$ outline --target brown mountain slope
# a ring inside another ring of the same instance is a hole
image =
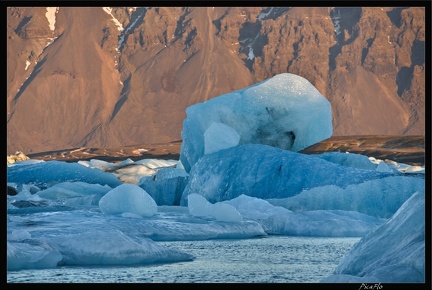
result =
[[[117,136],[119,140],[129,140],[129,144],[167,142],[179,138],[186,107],[193,104],[221,94],[245,87],[254,82],[251,74],[238,58],[232,58],[228,49],[224,42],[215,36],[214,27],[210,20],[209,15],[211,8],[191,9],[183,11],[183,24],[173,25],[179,17],[177,8],[161,8],[157,11],[151,9],[146,13],[145,18],[148,22],[143,23],[143,27],[139,34],[129,36],[127,44],[122,51],[121,62],[126,64],[123,68],[123,72],[128,75],[128,88],[129,92],[124,95],[125,101],[121,106],[110,124],[110,134]],[[140,35],[147,41],[142,48],[133,49],[134,38]],[[167,40],[159,41],[161,35],[167,35]],[[184,27],[176,32],[173,27]],[[156,30],[152,27],[157,27],[162,31]]]
[[[234,90],[243,88],[282,72],[295,73],[308,79],[332,103],[334,135],[400,134],[413,135],[424,135],[425,71],[425,9],[421,7],[319,8],[307,7],[196,7],[122,8],[104,9],[100,7],[68,8],[60,7],[56,14],[44,7],[31,8],[12,7],[7,9],[7,150],[10,155],[18,149],[28,153],[79,147],[110,147],[179,141],[186,107]]]
[[[23,148],[46,148],[84,143],[97,131],[103,131],[110,116],[120,91],[119,74],[114,65],[114,56],[103,50],[97,41],[102,38],[102,33],[105,23],[109,23],[109,17],[98,8],[70,8],[59,10],[56,21],[59,31],[57,39],[42,52],[33,70],[17,94],[8,96],[10,101],[10,118],[8,122],[8,139],[19,144],[26,144]],[[33,37],[31,36],[24,40],[32,47],[34,42],[41,38],[41,34],[37,34]],[[104,134],[99,134],[98,145],[105,145]],[[44,33],[48,35],[50,31],[46,29]]]

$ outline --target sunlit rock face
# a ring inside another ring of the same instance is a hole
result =
[[[187,115],[183,123],[182,139],[183,139],[180,158],[187,172],[206,152],[205,148],[212,147],[208,142],[222,142],[227,138],[232,139],[234,129],[239,135],[239,144],[262,144],[293,151],[298,151],[330,137],[333,133],[332,120],[332,114],[330,102],[306,79],[295,74],[283,73],[244,89],[238,90],[189,107],[185,110]],[[227,126],[225,130],[212,130],[215,134],[219,134],[219,138],[205,138],[209,129],[221,123]],[[224,131],[230,133],[225,135]]]

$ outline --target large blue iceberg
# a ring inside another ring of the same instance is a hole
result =
[[[264,144],[292,151],[298,151],[330,137],[333,131],[331,106],[328,100],[307,80],[297,75],[288,73],[283,73],[246,88],[216,97],[205,102],[192,105],[186,109],[186,117],[183,123],[182,137],[183,141],[180,154],[180,159],[186,171],[189,172],[191,168],[207,151],[214,152],[214,148],[233,146],[240,144]],[[214,133],[218,134],[218,138],[209,138]],[[220,147],[214,145],[215,140],[220,143]],[[206,142],[214,142],[207,145]]]
[[[378,179],[390,176],[390,173],[385,173],[372,170],[366,170],[339,165],[314,156],[299,153],[259,144],[245,144],[222,150],[202,157],[192,168],[190,172],[189,181],[183,193],[180,205],[187,205],[187,195],[194,193],[202,194],[210,203],[233,199],[243,194],[264,199],[293,197],[306,189],[310,189],[318,186],[333,185],[344,188],[352,184],[358,184],[369,180]]]

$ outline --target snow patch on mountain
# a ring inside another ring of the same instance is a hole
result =
[[[267,17],[272,11],[273,10],[273,6],[267,13],[263,12],[260,13],[258,17],[259,22],[260,21]]]
[[[340,27],[340,23],[339,23],[341,18],[340,11],[335,9],[335,13],[333,17],[331,17],[331,19],[334,25],[334,30],[337,36],[338,35],[341,33]]]
[[[118,44],[116,50],[120,51],[122,47],[125,40],[126,35],[135,27],[139,19],[141,19],[145,12],[149,7],[144,7],[144,8],[143,12],[139,15],[131,19],[131,23],[126,27],[128,28],[124,28],[120,21],[112,14],[112,8],[108,7],[103,7],[102,9],[108,14],[112,17],[112,19],[120,32]],[[129,7],[129,12],[136,12],[137,7],[131,7],[130,9]]]
[[[131,22],[130,25],[126,26],[128,27],[122,31],[121,30],[121,35],[119,36],[119,40],[117,50],[119,50],[120,51],[122,47],[125,40],[126,35],[135,27],[139,19],[140,20],[142,18],[146,11],[149,7],[144,7],[144,8],[141,14],[135,17],[131,18]],[[136,11],[135,9],[134,12]]]
[[[58,14],[59,7],[46,7],[47,11],[45,15],[47,17],[49,24],[50,30],[53,31],[55,30],[56,14],[57,12]]]
[[[113,21],[116,25],[119,31],[122,32],[124,30],[123,26],[120,21],[116,18],[114,16],[112,13],[112,8],[108,7],[102,7],[103,11],[104,11],[111,16]]]

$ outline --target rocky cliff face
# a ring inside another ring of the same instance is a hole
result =
[[[326,8],[302,7],[135,7],[119,8],[97,7],[79,8],[13,7],[7,10],[7,154],[20,150],[27,153],[57,150],[76,147],[115,147],[127,145],[168,142],[179,140],[186,107],[234,90],[243,88],[283,72],[295,73],[309,80],[332,103],[334,135],[401,134],[425,134],[425,8],[419,7]]]

